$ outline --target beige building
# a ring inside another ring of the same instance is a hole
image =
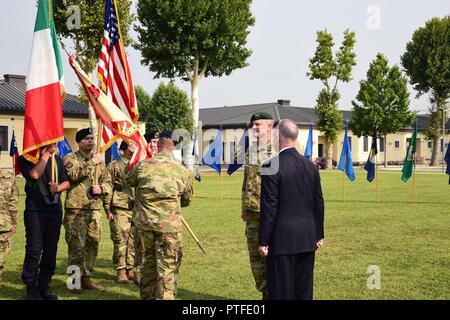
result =
[[[203,126],[202,150],[204,155],[208,150],[209,145],[215,138],[218,128],[222,128],[224,149],[223,159],[225,163],[229,163],[243,133],[247,127],[252,114],[256,112],[268,112],[277,120],[288,118],[294,120],[300,128],[297,144],[297,149],[303,154],[307,143],[310,124],[313,124],[313,159],[324,156],[325,147],[324,138],[319,130],[315,129],[314,124],[318,119],[314,109],[291,106],[289,100],[278,100],[278,102],[228,107],[206,108],[200,109],[200,120]],[[412,128],[405,128],[394,134],[388,135],[386,144],[382,138],[378,143],[379,154],[378,159],[379,163],[384,162],[384,153],[387,152],[387,164],[402,164],[404,160],[412,133]],[[417,121],[418,126],[416,162],[424,164],[430,162],[432,149],[432,142],[426,140],[422,132],[429,125],[428,115],[419,115]],[[356,137],[349,128],[348,136],[351,147],[353,160],[355,165],[361,165],[367,161],[372,141],[372,137]],[[333,149],[333,160],[339,162],[344,136],[343,130],[338,137]],[[450,121],[447,121],[446,132],[445,148],[450,140]],[[345,120],[350,120],[352,111],[342,111]],[[442,152],[438,153],[438,161],[442,161]],[[442,149],[442,138],[440,142]]]

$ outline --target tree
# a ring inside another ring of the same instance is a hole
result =
[[[371,63],[367,72],[367,79],[360,81],[360,89],[356,97],[356,101],[352,100],[353,108],[352,118],[350,124],[353,133],[359,137],[373,135],[373,127],[376,126],[380,135],[384,137],[384,165],[387,166],[387,135],[396,132],[402,128],[409,127],[412,121],[413,115],[409,110],[409,93],[407,87],[407,79],[402,74],[400,68],[396,65],[391,68],[388,65],[388,60],[382,53],[378,53],[375,60]]]
[[[92,78],[96,66],[99,58],[104,32],[104,20],[105,0],[66,0],[64,1],[53,1],[54,7],[54,18],[56,30],[60,37],[73,40],[74,48],[79,63],[83,70]],[[125,46],[130,45],[132,41],[129,32],[132,23],[135,18],[130,11],[132,0],[117,0],[119,20],[122,38]],[[94,136],[97,136],[97,128],[96,115],[92,108],[88,108],[91,128],[92,126]],[[80,86],[79,91],[80,91],[79,98],[82,103],[87,105],[88,101],[84,95],[82,88]]]
[[[155,73],[155,78],[165,77],[170,78],[180,77],[190,82],[191,88],[192,117],[196,128],[198,126],[199,112],[199,83],[204,77],[230,75],[234,70],[246,67],[251,51],[245,47],[250,26],[255,22],[250,10],[251,0],[138,0],[137,13],[140,24],[134,28],[138,33],[139,42],[134,47],[141,51],[143,64],[148,66],[149,70]],[[191,167],[192,161],[186,161]]]
[[[439,138],[442,133],[439,125],[443,120],[446,115],[446,101],[450,96],[450,15],[441,19],[436,17],[426,22],[425,27],[420,28],[415,31],[410,42],[406,44],[406,51],[401,58],[401,61],[405,71],[409,77],[414,89],[418,91],[418,97],[424,94],[429,94],[431,104],[429,110],[431,114],[430,119],[432,124],[425,131],[427,138],[433,141],[432,158],[431,156],[430,166],[437,165],[438,144]]]
[[[310,59],[308,76],[311,80],[318,79],[326,86],[321,90],[317,99],[315,109],[319,119],[316,127],[324,134],[326,147],[325,150],[326,168],[332,168],[332,162],[333,146],[338,134],[343,129],[343,118],[338,107],[338,103],[340,96],[337,87],[339,81],[348,82],[351,80],[351,72],[354,65],[356,65],[356,55],[354,51],[356,40],[355,33],[348,30],[344,31],[344,39],[340,48],[334,58],[332,49],[334,45],[333,36],[325,30],[323,31],[318,31],[316,41],[318,44],[314,57]]]
[[[190,104],[187,94],[172,83],[165,84],[161,83],[151,97],[140,87],[136,85],[136,98],[146,119],[146,131],[169,129],[167,130],[186,129],[192,134],[193,130],[193,120],[190,111]]]

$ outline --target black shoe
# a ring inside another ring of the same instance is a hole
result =
[[[43,279],[41,278],[38,286],[39,292],[43,299],[46,300],[58,300],[57,295],[50,291],[49,287],[50,281],[51,280]]]
[[[35,286],[27,286],[27,292],[26,299],[29,300],[43,300],[43,298],[40,293],[37,287]]]

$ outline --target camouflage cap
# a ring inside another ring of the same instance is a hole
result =
[[[271,114],[267,112],[257,112],[253,114],[250,120],[250,127],[254,121],[257,120],[273,120],[273,118]]]
[[[90,128],[86,128],[79,130],[76,134],[75,141],[78,143],[84,139],[90,134],[92,134],[92,129]]]

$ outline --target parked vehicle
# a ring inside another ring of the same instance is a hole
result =
[[[326,161],[324,157],[317,157],[314,162],[316,166],[319,170],[322,169],[326,169]],[[332,159],[332,164],[333,168],[336,168],[337,164],[337,161],[333,160]]]

